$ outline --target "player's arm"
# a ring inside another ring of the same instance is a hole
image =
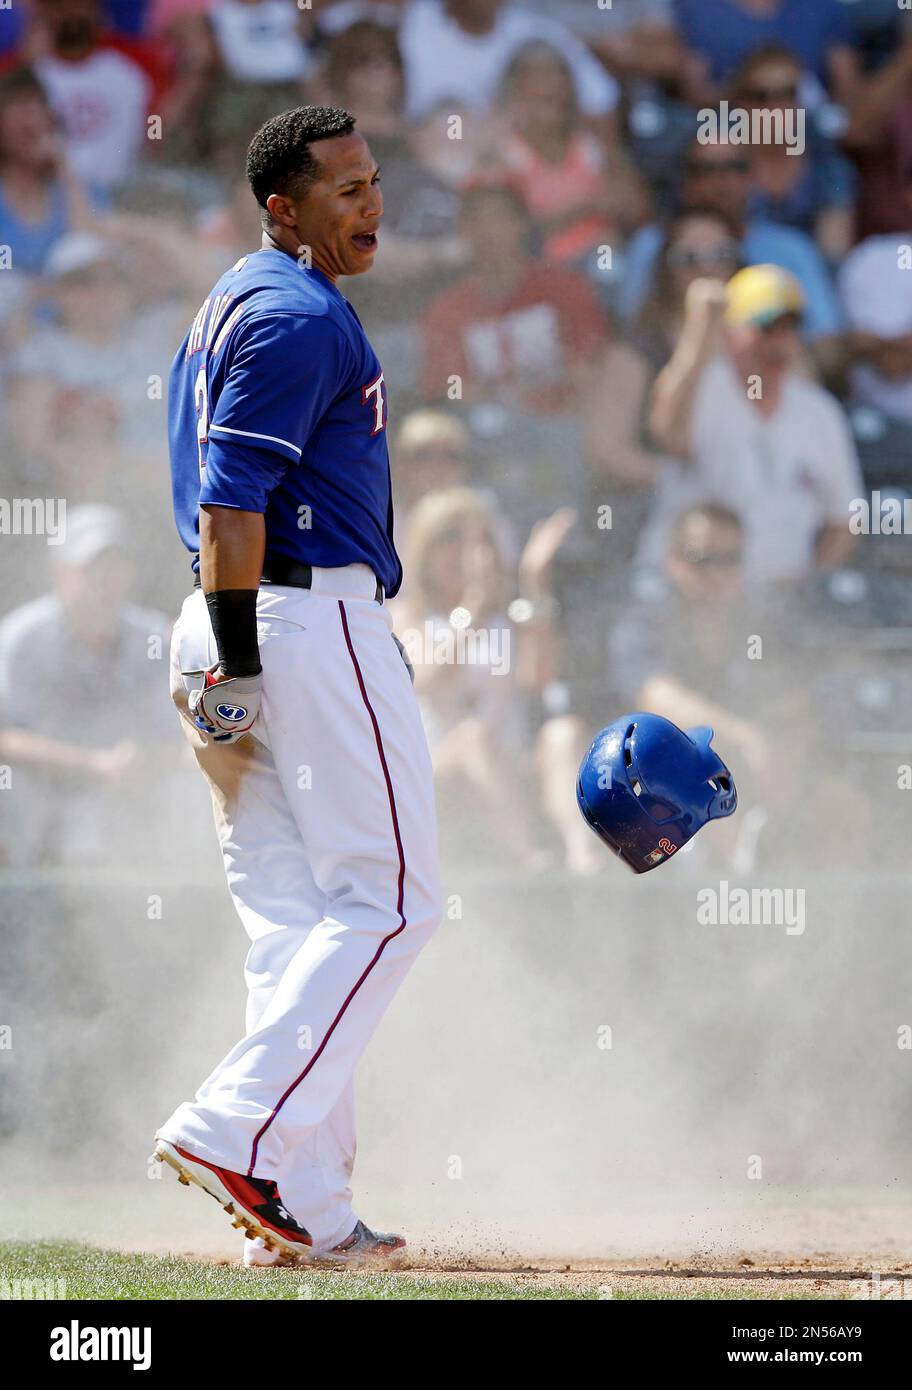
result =
[[[262,513],[209,504],[200,508],[200,573],[218,651],[219,665],[216,677],[252,676],[260,671],[256,624],[256,601],[263,565],[265,546],[265,521]]]
[[[191,694],[190,708],[199,727],[219,740],[234,740],[253,726],[259,707],[262,670],[257,639],[256,606],[266,544],[265,514],[271,493],[302,456],[302,445],[347,377],[351,354],[341,330],[326,318],[269,313],[241,319],[224,350],[230,352],[230,367],[215,409],[206,426],[205,469],[200,491],[200,574],[219,659],[218,667],[205,673],[202,689]]]

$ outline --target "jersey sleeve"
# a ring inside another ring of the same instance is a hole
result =
[[[248,323],[241,322],[226,349],[232,355],[223,386],[207,426],[206,463],[200,495],[200,505],[217,505],[264,512],[270,495],[289,466],[300,461],[306,442],[337,395],[345,389],[353,367],[351,349],[340,327],[328,317],[278,314],[260,316]]]

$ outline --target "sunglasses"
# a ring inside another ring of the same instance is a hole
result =
[[[763,103],[794,102],[798,95],[798,88],[794,82],[786,85],[774,86],[757,86],[744,89],[743,95],[746,100],[753,103]]]
[[[750,170],[750,160],[738,158],[721,161],[714,161],[710,163],[704,163],[700,161],[688,161],[686,168],[688,173],[691,177],[706,176],[713,176],[721,174],[747,174]]]
[[[787,312],[761,325],[761,331],[765,334],[771,334],[781,330],[786,329],[797,332],[801,329],[803,321],[802,315],[794,312]]]
[[[695,548],[686,548],[679,557],[692,567],[699,568],[726,568],[735,567],[741,564],[742,558],[740,551],[722,551],[715,553],[702,551]]]
[[[668,252],[667,259],[669,267],[683,270],[716,265],[723,263],[736,264],[740,257],[740,248],[737,242],[730,240],[724,240],[715,245],[702,248],[673,248]]]

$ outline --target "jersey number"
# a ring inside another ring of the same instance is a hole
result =
[[[197,432],[199,467],[202,472],[205,467],[205,461],[203,457],[203,446],[208,440],[208,429],[209,425],[207,380],[205,368],[201,368],[196,379],[194,389],[194,395],[197,412]]]

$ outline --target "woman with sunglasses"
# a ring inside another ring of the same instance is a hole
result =
[[[669,359],[683,327],[687,290],[694,280],[705,276],[726,282],[739,267],[741,260],[740,239],[737,226],[715,209],[692,207],[678,213],[668,224],[655,281],[634,328],[633,343],[646,358],[655,373],[662,369]]]
[[[636,519],[645,524],[651,488],[657,481],[663,460],[648,441],[646,427],[647,401],[652,382],[670,358],[683,328],[688,287],[698,277],[726,282],[740,265],[740,245],[737,226],[715,209],[697,207],[679,212],[667,225],[650,293],[627,335],[627,342],[612,345],[610,363],[600,390],[600,418],[611,419],[612,429],[598,431],[589,443],[601,473],[606,500],[627,519],[625,533],[632,536],[638,529]],[[616,545],[612,556],[620,561],[631,558]]]

